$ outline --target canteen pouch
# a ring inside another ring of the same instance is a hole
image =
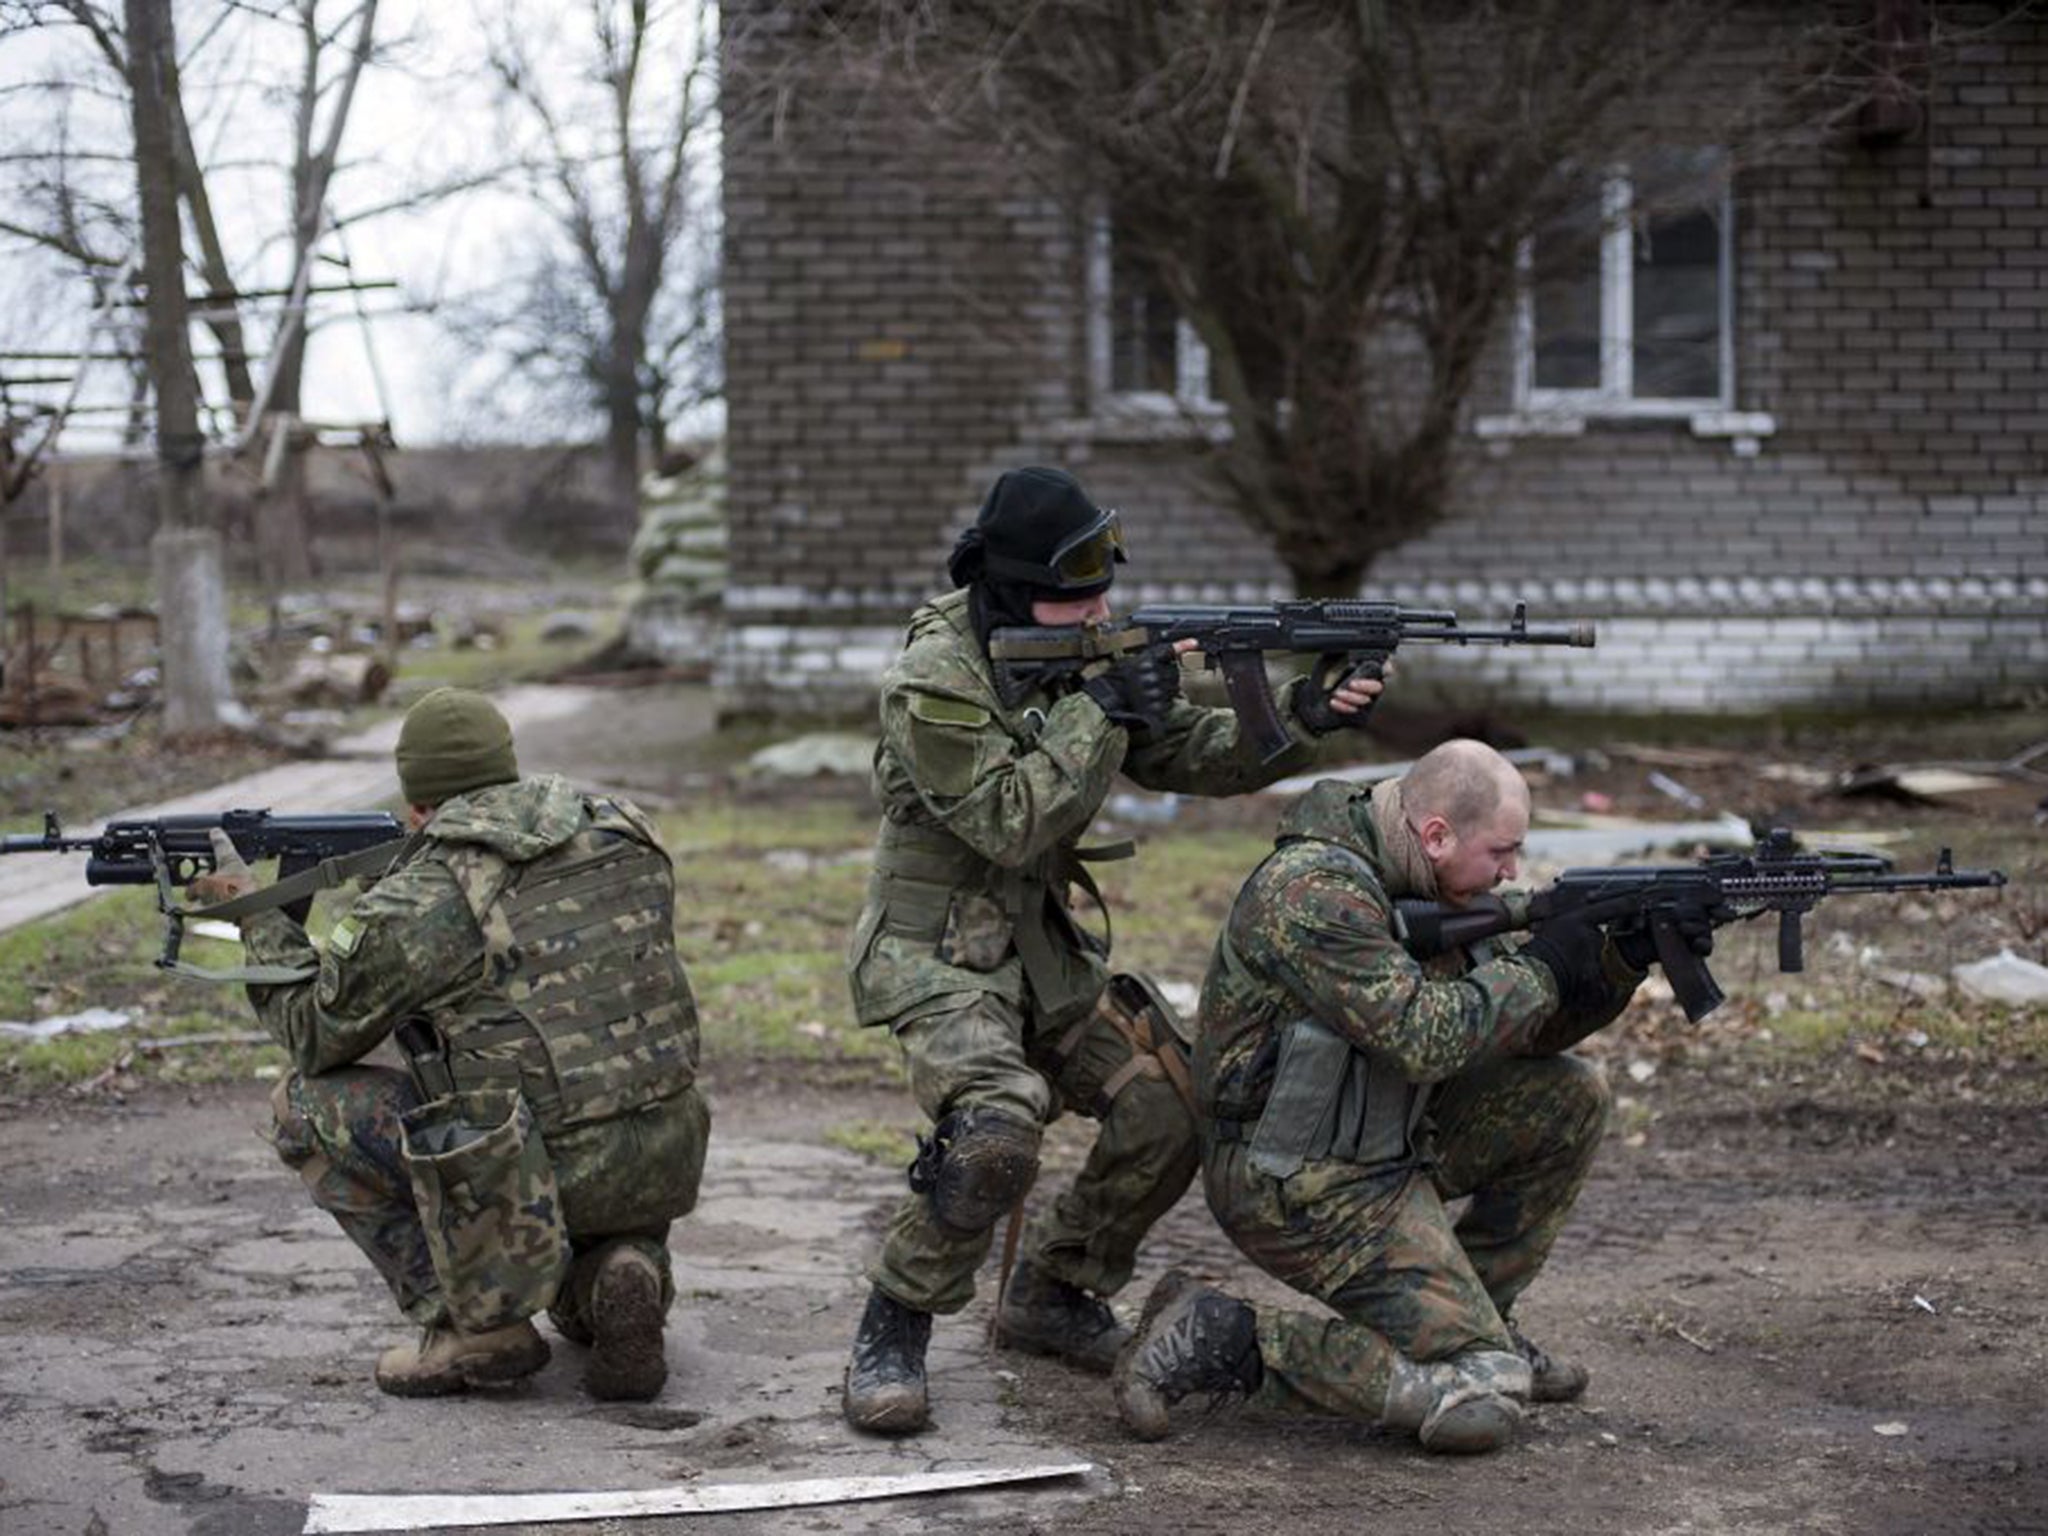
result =
[[[405,1114],[401,1122],[403,1155],[415,1194],[430,1255],[454,1327],[472,1333],[508,1326],[550,1306],[567,1272],[571,1251],[553,1169],[525,1098],[508,1089],[462,1091],[438,1098]]]

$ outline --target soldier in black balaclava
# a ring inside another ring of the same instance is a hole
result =
[[[997,1341],[1106,1374],[1129,1333],[1105,1300],[1128,1282],[1140,1240],[1186,1189],[1198,1160],[1184,1033],[1156,987],[1137,974],[1111,974],[1107,935],[1088,932],[1070,901],[1076,886],[1100,905],[1085,860],[1130,850],[1078,847],[1119,771],[1146,789],[1227,796],[1259,787],[1306,765],[1311,728],[1296,717],[1296,746],[1265,763],[1228,708],[1200,708],[1181,697],[1174,650],[1153,644],[1123,654],[1083,681],[1036,688],[1009,702],[997,693],[987,646],[995,630],[1108,621],[1108,592],[1126,556],[1119,519],[1060,469],[1031,466],[1002,473],[952,552],[948,571],[958,586],[914,614],[902,654],[884,676],[873,788],[884,812],[866,904],[848,950],[849,979],[859,1023],[889,1028],[903,1050],[912,1089],[931,1124],[869,1278],[873,1284],[846,1373],[845,1415],[853,1426],[878,1433],[911,1433],[927,1423],[925,1359],[932,1317],[966,1307],[997,1227],[1033,1186],[1043,1125],[1067,1109],[1097,1118],[1101,1128],[1085,1165],[1066,1190],[1040,1200],[996,1312]],[[1345,685],[1344,709],[1360,712],[1380,690],[1377,682]]]

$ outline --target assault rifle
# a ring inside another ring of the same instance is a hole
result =
[[[1396,901],[1397,929],[1408,948],[1420,958],[1575,912],[1602,927],[1618,921],[1646,924],[1668,981],[1689,1020],[1697,1023],[1725,999],[1703,960],[1680,938],[1678,920],[1681,913],[1704,913],[1716,927],[1777,912],[1779,970],[1790,973],[1804,970],[1802,918],[1824,898],[1840,894],[2002,887],[2007,877],[1998,870],[1956,870],[1945,847],[1931,872],[1893,875],[1889,858],[1866,852],[1800,852],[1791,831],[1773,828],[1748,853],[1712,853],[1693,865],[1568,869],[1549,887],[1524,896],[1482,897],[1459,909],[1409,900]]]
[[[1146,605],[1121,620],[1088,625],[1015,627],[993,631],[988,646],[999,696],[1010,706],[1034,689],[1093,674],[1130,652],[1193,638],[1201,667],[1221,671],[1230,704],[1266,761],[1286,750],[1292,739],[1277,710],[1264,660],[1269,652],[1316,655],[1315,685],[1327,692],[1356,677],[1382,677],[1386,662],[1403,643],[1425,642],[1456,645],[1549,645],[1593,647],[1595,627],[1589,622],[1542,628],[1529,626],[1524,603],[1517,603],[1505,628],[1462,628],[1454,611],[1406,608],[1393,603],[1349,600],[1295,600],[1262,605]]]
[[[167,969],[177,966],[183,921],[192,911],[178,903],[176,892],[199,875],[213,871],[217,863],[210,835],[214,828],[224,831],[245,862],[279,859],[278,883],[265,905],[282,906],[295,921],[304,922],[315,890],[366,869],[373,859],[356,860],[346,871],[333,863],[387,844],[392,855],[405,829],[394,817],[382,812],[278,816],[266,810],[239,810],[111,822],[96,836],[66,836],[55,813],[46,813],[43,834],[0,836],[0,854],[85,851],[88,885],[156,885],[159,909],[166,919],[165,945],[157,964]],[[303,894],[282,900],[284,883],[297,875]]]

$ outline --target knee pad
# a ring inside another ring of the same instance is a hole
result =
[[[911,1190],[929,1195],[934,1215],[942,1226],[959,1236],[976,1236],[989,1230],[1027,1192],[1037,1172],[1040,1137],[1039,1127],[998,1112],[971,1108],[947,1114],[935,1127],[931,1137],[920,1139],[920,1150],[908,1173]]]

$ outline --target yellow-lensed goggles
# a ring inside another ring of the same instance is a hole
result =
[[[1112,580],[1115,564],[1128,560],[1117,511],[1105,508],[1098,519],[1060,544],[1045,564],[992,554],[987,557],[986,568],[994,575],[1056,590],[1098,586]]]

